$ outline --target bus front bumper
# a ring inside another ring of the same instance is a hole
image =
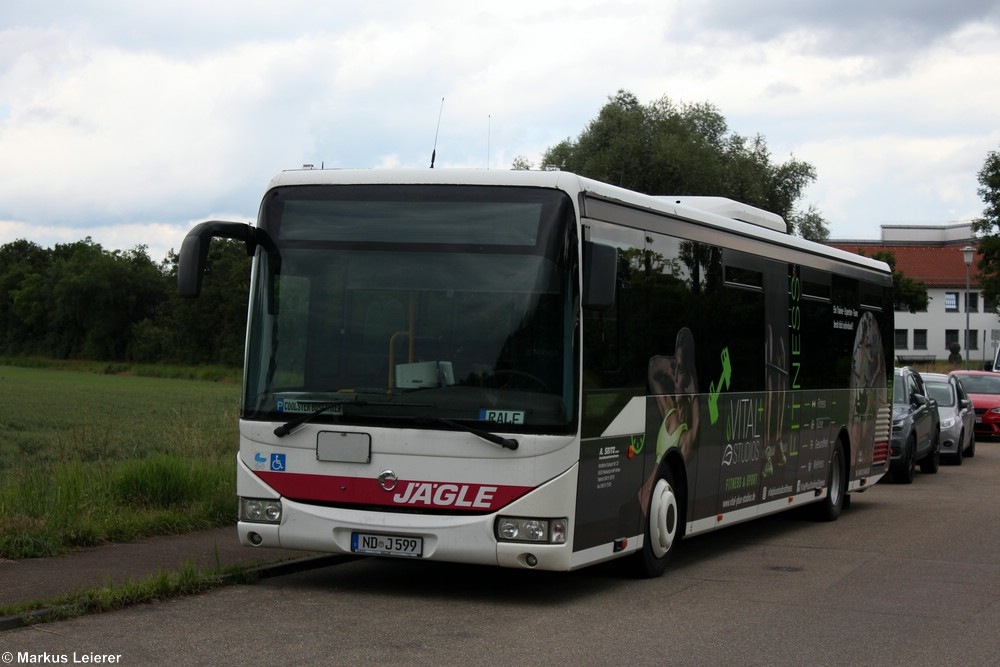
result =
[[[281,518],[279,524],[240,520],[237,525],[240,542],[247,546],[266,547],[341,554],[371,554],[368,544],[389,547],[380,555],[509,567],[561,571],[574,569],[572,519],[575,509],[577,466],[573,468],[494,513],[480,515],[399,513],[320,506],[281,498]],[[536,517],[549,523],[550,531],[555,520],[566,519],[561,543],[498,540],[496,525],[501,517]],[[391,549],[399,545],[406,549]]]

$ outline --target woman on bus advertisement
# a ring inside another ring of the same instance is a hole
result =
[[[874,441],[874,436],[878,407],[886,403],[887,396],[885,392],[886,383],[885,366],[882,342],[878,323],[871,312],[864,312],[859,319],[855,338],[850,381],[851,394],[849,428],[852,441],[858,443],[866,443]],[[871,471],[871,450],[867,447],[857,447],[853,463],[856,476],[868,476]]]
[[[693,467],[695,458],[700,422],[699,392],[695,359],[695,339],[689,328],[685,327],[677,332],[673,355],[660,355],[650,358],[648,366],[648,380],[657,408],[659,428],[656,434],[655,463],[650,468],[640,492],[640,505],[644,514],[648,505],[649,495],[662,459],[668,450],[675,447],[680,450],[686,466]]]

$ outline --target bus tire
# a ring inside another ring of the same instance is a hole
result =
[[[847,493],[847,476],[843,441],[839,439],[835,442],[830,460],[827,493],[823,500],[817,503],[815,510],[815,518],[820,521],[833,521],[837,519],[843,510]]]
[[[633,556],[634,573],[640,578],[657,578],[665,572],[676,543],[680,538],[682,521],[680,501],[676,492],[677,487],[670,467],[666,467],[655,482],[650,497],[645,528],[645,537],[642,549]]]

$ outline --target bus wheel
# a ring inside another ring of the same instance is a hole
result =
[[[826,497],[816,505],[815,518],[821,521],[833,521],[837,519],[845,505],[847,484],[845,468],[844,443],[838,439],[835,443],[830,462],[828,482],[828,491]]]
[[[672,473],[668,468],[657,480],[652,491],[648,510],[644,544],[642,550],[634,555],[636,574],[641,577],[652,578],[661,576],[667,567],[674,544],[679,537],[681,519],[679,505]]]

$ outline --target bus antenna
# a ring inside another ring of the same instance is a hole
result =
[[[436,129],[434,142],[432,150],[432,155],[430,164],[430,168],[433,169],[436,156],[436,147],[440,125],[442,113],[443,111],[444,97],[442,97],[441,104],[439,110],[439,116]]]

